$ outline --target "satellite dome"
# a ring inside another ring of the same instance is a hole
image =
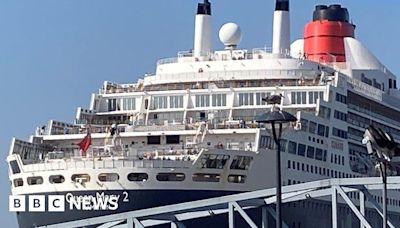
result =
[[[227,47],[236,47],[240,42],[242,38],[241,30],[239,26],[237,24],[229,22],[229,23],[224,24],[221,28],[219,32],[219,37],[221,42]]]

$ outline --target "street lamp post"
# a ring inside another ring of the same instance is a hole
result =
[[[366,129],[362,143],[366,144],[368,152],[376,156],[376,160],[379,164],[380,172],[382,179],[383,184],[382,195],[383,199],[382,206],[383,214],[382,212],[383,222],[383,228],[387,227],[388,218],[387,209],[387,172],[388,166],[394,165],[398,165],[400,160],[400,144],[394,141],[394,140],[390,133],[386,132],[379,128],[377,128],[371,125]]]
[[[382,203],[383,209],[383,228],[386,228],[388,219],[387,218],[387,166],[386,161],[381,161],[380,163],[380,167],[381,175],[383,183],[382,195],[383,199],[383,205]]]
[[[271,124],[272,132],[275,143],[277,147],[276,160],[276,228],[282,228],[282,212],[281,208],[282,200],[282,195],[281,166],[281,146],[280,142],[282,134],[282,130],[283,124],[297,121],[297,118],[291,114],[287,112],[279,110],[274,110],[262,114],[256,117],[256,122],[261,123],[267,123]],[[278,127],[278,132],[276,131]]]

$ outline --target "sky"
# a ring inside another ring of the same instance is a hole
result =
[[[103,81],[122,82],[134,82],[147,72],[154,72],[157,59],[176,56],[176,52],[193,49],[194,16],[197,0],[147,0],[143,1],[131,0],[34,0],[0,0],[0,96],[3,103],[0,113],[0,184],[0,216],[3,227],[16,227],[16,216],[8,211],[9,182],[7,165],[5,161],[12,137],[27,139],[37,126],[43,126],[49,119],[73,122],[77,107],[88,107],[91,93],[98,91]],[[395,74],[400,74],[400,66],[397,55],[400,51],[398,43],[400,14],[400,1],[396,0],[319,0],[291,0],[291,40],[301,38],[304,24],[312,18],[312,12],[315,5],[339,3],[348,8],[353,22],[357,25],[356,36]],[[218,30],[225,22],[234,22],[240,25],[243,35],[241,48],[271,47],[272,17],[274,0],[251,0],[247,1],[229,0],[210,0],[213,4],[213,18],[214,46],[216,50],[224,47],[218,40]]]

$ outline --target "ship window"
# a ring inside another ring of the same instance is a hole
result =
[[[56,184],[63,183],[65,180],[64,176],[60,175],[53,175],[49,177],[49,182],[52,184]]]
[[[148,179],[148,174],[146,173],[130,173],[127,178],[128,178],[129,181],[147,181]]]
[[[243,170],[248,170],[250,166],[251,162],[253,158],[249,156],[235,156],[230,166],[230,169]]]
[[[199,168],[218,169],[223,169],[225,166],[230,157],[229,155],[219,155],[207,154],[202,157],[200,162],[199,164]]]
[[[185,177],[185,174],[183,173],[158,173],[156,177],[157,180],[160,181],[173,181],[177,182],[180,181],[184,181]]]
[[[119,110],[117,99],[108,99],[108,111],[115,111]]]
[[[319,148],[316,148],[316,152],[315,159],[319,160],[323,160],[323,150]]]
[[[203,121],[206,119],[206,113],[204,112],[200,112],[199,114],[199,118],[202,122]]]
[[[193,181],[198,182],[219,182],[220,180],[220,174],[212,174],[198,173],[194,173],[192,177]]]
[[[339,93],[336,93],[336,98],[335,96],[336,100],[336,101],[346,104],[347,104],[347,97],[346,96]]]
[[[308,146],[307,149],[307,157],[310,158],[314,158],[315,148],[311,146]]]
[[[71,179],[73,182],[80,183],[85,183],[90,181],[90,176],[87,174],[75,174],[73,175],[72,175]]]
[[[169,97],[165,96],[155,96],[153,99],[153,108],[156,109],[166,109],[167,107],[167,103],[168,99],[167,98]]]
[[[325,128],[325,137],[327,137],[328,139],[329,135],[329,128],[327,125]]]
[[[136,104],[135,106],[136,99],[134,98],[124,98],[123,101],[123,110],[135,110],[136,108]]]
[[[254,105],[254,93],[240,93],[239,96],[239,106],[250,106]]]
[[[228,182],[233,183],[245,183],[246,177],[245,175],[229,175],[228,178]]]
[[[318,124],[318,131],[317,132],[319,136],[324,136],[325,134],[325,126],[321,124]]]
[[[309,124],[309,133],[311,133],[315,134],[317,127],[317,123],[310,121]]]
[[[36,176],[32,177],[28,177],[27,179],[28,185],[34,185],[43,184],[43,178],[39,176]]]
[[[296,154],[297,144],[297,143],[290,141],[289,140],[288,149],[288,153],[295,154]]]
[[[306,104],[307,102],[306,98],[307,96],[307,92],[291,92],[291,104]]]
[[[166,143],[169,144],[179,144],[180,140],[180,139],[179,135],[167,135],[166,138]]]
[[[337,136],[335,137],[339,137],[345,139],[347,139],[348,138],[347,133],[346,131],[338,129],[334,127],[332,129],[332,135]]]
[[[298,144],[298,155],[303,156],[305,156],[306,148],[307,147],[303,144]]]
[[[210,105],[210,95],[196,95],[195,98],[196,102],[194,103],[196,103],[196,107],[209,107]]]
[[[21,172],[21,171],[16,160],[12,160],[11,162],[10,160],[10,164],[11,170],[13,174],[17,174]]]
[[[274,147],[274,142],[272,138],[268,136],[262,136],[261,139],[261,147],[264,148],[273,149]]]
[[[316,104],[318,99],[321,99],[322,101],[323,97],[323,92],[309,92],[309,104]]]
[[[212,105],[213,107],[217,107],[226,106],[226,94],[213,94],[212,97]]]
[[[301,125],[301,131],[307,131],[308,125],[308,120],[302,118],[300,121]]]
[[[159,136],[147,136],[147,144],[152,145],[159,145],[161,142],[161,137]]]
[[[171,96],[169,97],[170,101],[169,106],[171,108],[183,108],[183,96]]]
[[[14,179],[13,183],[14,181],[14,187],[19,187],[23,186],[23,179],[21,178],[16,178],[18,179]]]
[[[98,175],[98,177],[99,181],[104,182],[114,182],[119,180],[119,175],[116,173],[102,173]]]
[[[326,119],[330,119],[331,111],[331,109],[322,105],[320,105],[319,109],[318,116]]]
[[[334,118],[341,120],[345,122],[347,122],[347,114],[336,110],[334,112]]]

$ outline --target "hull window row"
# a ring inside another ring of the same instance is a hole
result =
[[[156,177],[157,180],[163,182],[180,182],[185,180],[185,173],[158,173]],[[200,173],[194,173],[191,179],[195,182],[220,182],[220,174]],[[132,182],[143,182],[148,181],[149,177],[147,173],[130,173],[127,177],[128,180]],[[116,173],[103,173],[98,175],[99,182],[115,182],[119,180],[119,175]],[[90,182],[90,174],[74,174],[71,178],[72,182],[83,184]],[[233,183],[245,183],[246,175],[228,175],[228,182]],[[64,176],[60,175],[53,175],[49,177],[49,182],[52,184],[59,184],[65,182]],[[28,177],[27,180],[28,185],[36,185],[43,184],[43,178],[39,176],[32,177]],[[22,178],[18,178],[13,180],[14,187],[20,187],[24,185],[24,182]]]

